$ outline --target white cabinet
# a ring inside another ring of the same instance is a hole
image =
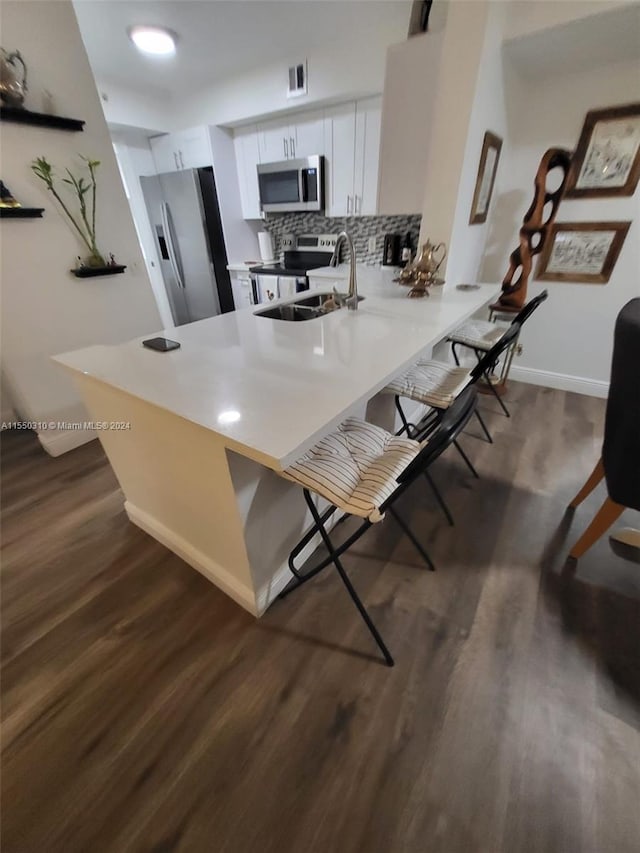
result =
[[[157,173],[160,174],[178,170],[178,163],[173,141],[170,134],[150,138],[150,145],[155,166]]]
[[[206,127],[203,126],[182,131],[173,135],[177,142],[178,158],[181,168],[198,168],[212,165],[212,159],[208,131]]]
[[[242,214],[245,219],[261,219],[261,213],[257,172],[257,166],[260,161],[259,142],[259,134],[255,125],[244,128],[237,129],[234,134],[234,145],[239,186]]]
[[[378,183],[378,174],[381,122],[381,101],[380,97],[376,97],[361,100],[356,103],[356,118],[354,170],[354,215],[375,215],[377,211]]]
[[[290,138],[294,144],[293,156],[298,158],[324,154],[324,111],[315,111],[310,113],[304,113],[295,116],[295,121],[289,124]]]
[[[381,98],[377,96],[341,104],[327,109],[297,114],[285,121],[281,118],[250,127],[237,129],[233,134],[243,216],[247,219],[261,217],[256,168],[258,164],[323,154],[326,159],[325,191],[326,195],[326,215],[335,217],[376,215],[378,205],[378,171],[380,140]]]
[[[235,310],[239,310],[248,307],[253,304],[252,294],[251,279],[249,273],[231,271],[230,276]]]
[[[328,136],[329,150],[327,154],[327,173],[325,187],[327,191],[326,211],[328,216],[353,216],[353,193],[355,169],[355,135],[356,119],[355,102],[337,105],[326,112],[329,131]]]
[[[203,126],[150,138],[150,144],[155,165],[158,173],[170,172],[212,165],[212,160],[207,128]]]
[[[263,123],[258,126],[258,139],[260,159],[260,163],[266,163],[284,160],[294,156],[292,152],[290,155],[290,149],[293,149],[293,144],[290,138],[288,122],[284,122],[281,118],[275,120]]]
[[[345,216],[374,215],[377,211],[377,194],[381,107],[379,96],[337,106],[326,112],[329,151],[327,165],[329,176],[327,182],[328,197],[326,213],[330,216]]]
[[[297,114],[288,120],[278,119],[260,124],[258,128],[258,133],[260,156],[260,162],[264,163],[306,157],[323,153],[323,111],[315,111],[309,113]]]

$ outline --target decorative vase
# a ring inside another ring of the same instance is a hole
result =
[[[99,268],[107,266],[105,260],[97,251],[85,258],[84,262],[87,267],[94,268]]]
[[[27,90],[27,68],[20,53],[17,49],[11,53],[7,52],[4,48],[0,48],[0,100],[5,106],[22,108]],[[22,67],[22,74],[18,74],[17,67],[18,62]]]

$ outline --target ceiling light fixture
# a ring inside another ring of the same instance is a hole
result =
[[[160,56],[164,56],[174,54],[176,49],[176,36],[170,31],[164,28],[148,26],[134,26],[129,28],[128,33],[130,38],[138,49],[143,53]]]

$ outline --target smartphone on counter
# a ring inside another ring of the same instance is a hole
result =
[[[159,352],[168,352],[180,348],[180,343],[161,337],[155,337],[157,338],[148,339],[142,342],[143,346]]]

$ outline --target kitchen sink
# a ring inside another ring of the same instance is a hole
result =
[[[255,316],[279,320],[296,322],[310,320],[324,315],[338,309],[326,309],[322,306],[335,294],[331,292],[316,292],[302,298],[296,298],[287,302],[283,302],[255,312]],[[346,294],[338,294],[341,298],[346,299]],[[359,296],[358,301],[362,301],[365,297]]]

